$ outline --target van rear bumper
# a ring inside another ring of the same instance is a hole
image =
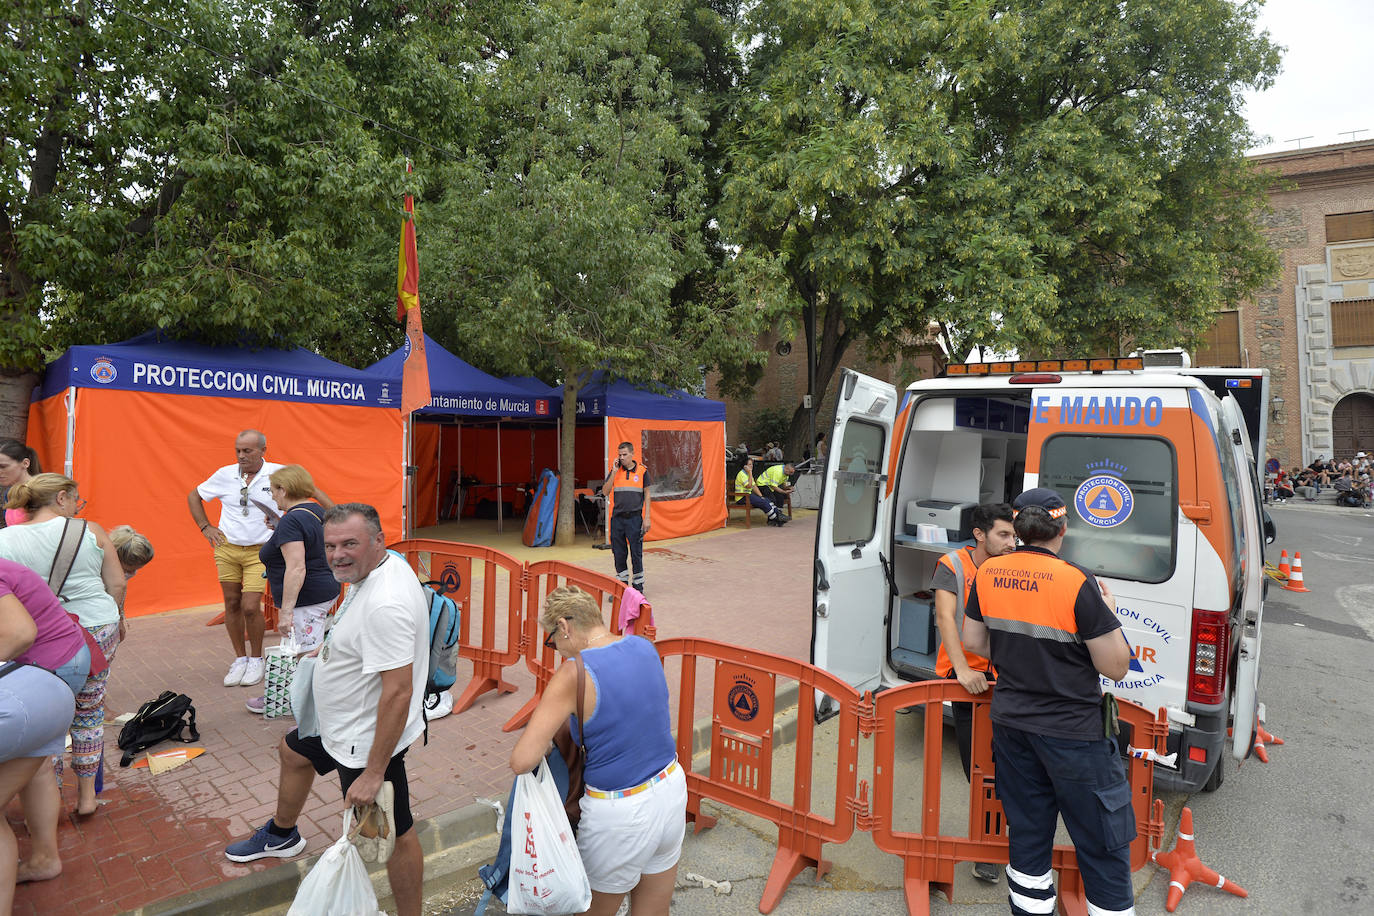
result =
[[[1218,704],[1214,706],[1190,703],[1187,710],[1195,716],[1195,725],[1183,727],[1181,732],[1170,732],[1167,741],[1167,753],[1177,753],[1178,769],[1173,770],[1156,764],[1154,775],[1155,790],[1190,792],[1199,791],[1216,766],[1224,766],[1225,762],[1222,758],[1225,746],[1229,703]],[[1205,750],[1205,761],[1193,760],[1194,749]]]

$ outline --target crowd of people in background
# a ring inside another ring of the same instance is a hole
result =
[[[1296,498],[1315,503],[1324,489],[1334,490],[1338,506],[1368,508],[1372,505],[1371,486],[1374,480],[1374,456],[1360,450],[1352,459],[1328,459],[1321,455],[1306,467],[1295,466],[1286,471],[1273,459],[1269,459],[1269,481],[1271,499],[1280,503]]]

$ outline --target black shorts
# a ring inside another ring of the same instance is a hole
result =
[[[339,773],[342,794],[346,796],[351,785],[364,769],[344,766],[330,756],[318,735],[302,739],[295,728],[284,737],[288,747],[309,761],[320,776],[333,772]],[[383,778],[392,783],[394,795],[394,812],[397,837],[403,835],[413,827],[413,816],[410,810],[408,786],[404,764],[406,749],[391,757]]]

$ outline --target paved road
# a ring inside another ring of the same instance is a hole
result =
[[[1323,914],[1374,912],[1374,767],[1369,756],[1374,646],[1374,513],[1323,507],[1274,507],[1279,536],[1273,549],[1302,550],[1308,594],[1271,590],[1266,606],[1261,693],[1267,707],[1269,729],[1288,743],[1270,749],[1271,762],[1230,763],[1224,785],[1216,793],[1167,797],[1170,820],[1185,801],[1194,812],[1198,848],[1205,862],[1250,890],[1249,900],[1193,885],[1178,909],[1183,914]],[[684,916],[744,916],[755,913],[774,848],[772,827],[719,808],[721,822],[715,829],[688,838],[672,912]],[[865,834],[858,833],[846,846],[826,848],[836,869],[819,882],[810,868],[793,881],[775,914],[905,914],[896,859],[874,849]],[[931,913],[982,916],[1006,913],[1005,888],[978,885],[961,870],[954,904],[933,897]],[[1137,911],[1144,916],[1163,914],[1167,882],[1162,872],[1150,866],[1137,875]],[[732,885],[728,895],[687,882],[687,871]],[[784,748],[775,759],[775,781],[792,770]],[[473,909],[469,905],[448,911],[454,916],[467,916]],[[914,726],[919,716],[903,717]]]

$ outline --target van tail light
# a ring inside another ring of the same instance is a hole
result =
[[[1227,678],[1226,666],[1229,658],[1229,621],[1227,612],[1194,609],[1192,632],[1192,658],[1187,696],[1189,701],[1207,704],[1219,704],[1224,697]]]

